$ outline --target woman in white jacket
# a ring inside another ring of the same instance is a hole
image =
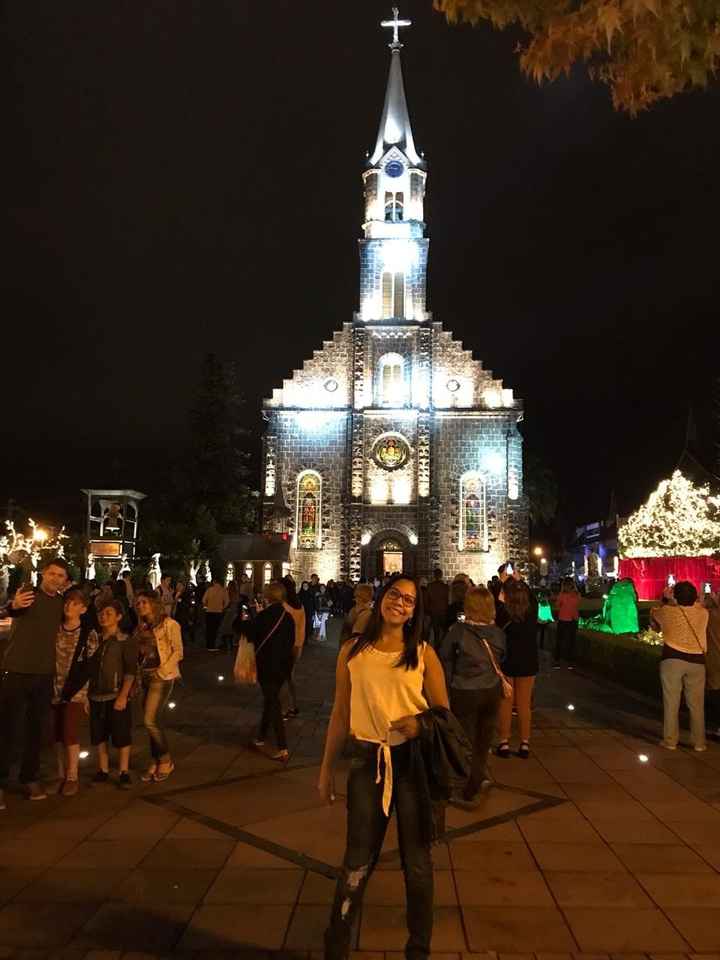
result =
[[[146,772],[141,779],[146,782],[161,782],[167,779],[175,768],[168,746],[166,735],[161,723],[165,708],[170,698],[175,680],[180,677],[179,663],[183,658],[183,645],[180,625],[166,614],[162,603],[155,593],[141,590],[136,596],[136,608],[139,621],[136,633],[140,654],[143,698],[143,721],[149,737],[152,760]]]

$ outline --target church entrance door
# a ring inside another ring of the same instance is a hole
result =
[[[400,531],[386,531],[376,535],[368,546],[363,549],[362,570],[363,577],[371,579],[376,576],[381,578],[386,574],[403,572],[413,575],[415,567],[415,550],[404,535]]]
[[[382,564],[383,574],[391,574],[398,573],[403,571],[403,555],[402,551],[396,551],[384,550],[382,554]]]

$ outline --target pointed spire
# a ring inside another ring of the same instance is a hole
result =
[[[375,148],[369,160],[370,166],[375,165],[391,146],[397,146],[406,156],[412,165],[422,166],[423,161],[416,151],[412,133],[403,80],[400,52],[402,46],[398,38],[398,27],[411,25],[409,20],[399,20],[397,8],[393,8],[394,17],[393,21],[382,21],[382,27],[393,27],[393,40],[389,45],[391,52],[391,59],[384,105]]]

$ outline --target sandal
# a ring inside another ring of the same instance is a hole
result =
[[[522,759],[528,759],[530,755],[530,750],[528,741],[522,741],[519,748],[517,752],[517,756]]]
[[[283,763],[289,762],[289,751],[286,749],[281,749],[275,753],[270,755],[270,759]]]
[[[159,764],[157,770],[155,773],[154,778],[155,782],[162,782],[168,779],[169,776],[173,773],[175,766],[173,762],[170,760],[168,764]],[[168,768],[164,770],[159,769],[164,765]]]
[[[140,778],[142,782],[152,782],[155,780],[155,776],[157,769],[157,763],[152,763],[148,768],[145,773],[142,774]]]
[[[495,751],[496,756],[503,759],[508,759],[511,757],[511,753],[508,741],[502,741],[497,747]]]

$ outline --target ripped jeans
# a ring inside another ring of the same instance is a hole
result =
[[[381,851],[389,819],[383,814],[382,803],[383,784],[375,784],[377,767],[377,745],[355,743],[347,790],[347,839],[345,855],[337,885],[329,925],[325,934],[325,960],[346,960],[349,954],[353,925],[362,902],[364,891]],[[415,783],[410,776],[409,743],[392,748],[393,780],[393,794],[391,803],[397,817],[399,845],[406,889],[408,938],[405,951],[407,960],[425,960],[429,957],[433,922],[433,869],[430,844],[423,839],[420,812]]]

